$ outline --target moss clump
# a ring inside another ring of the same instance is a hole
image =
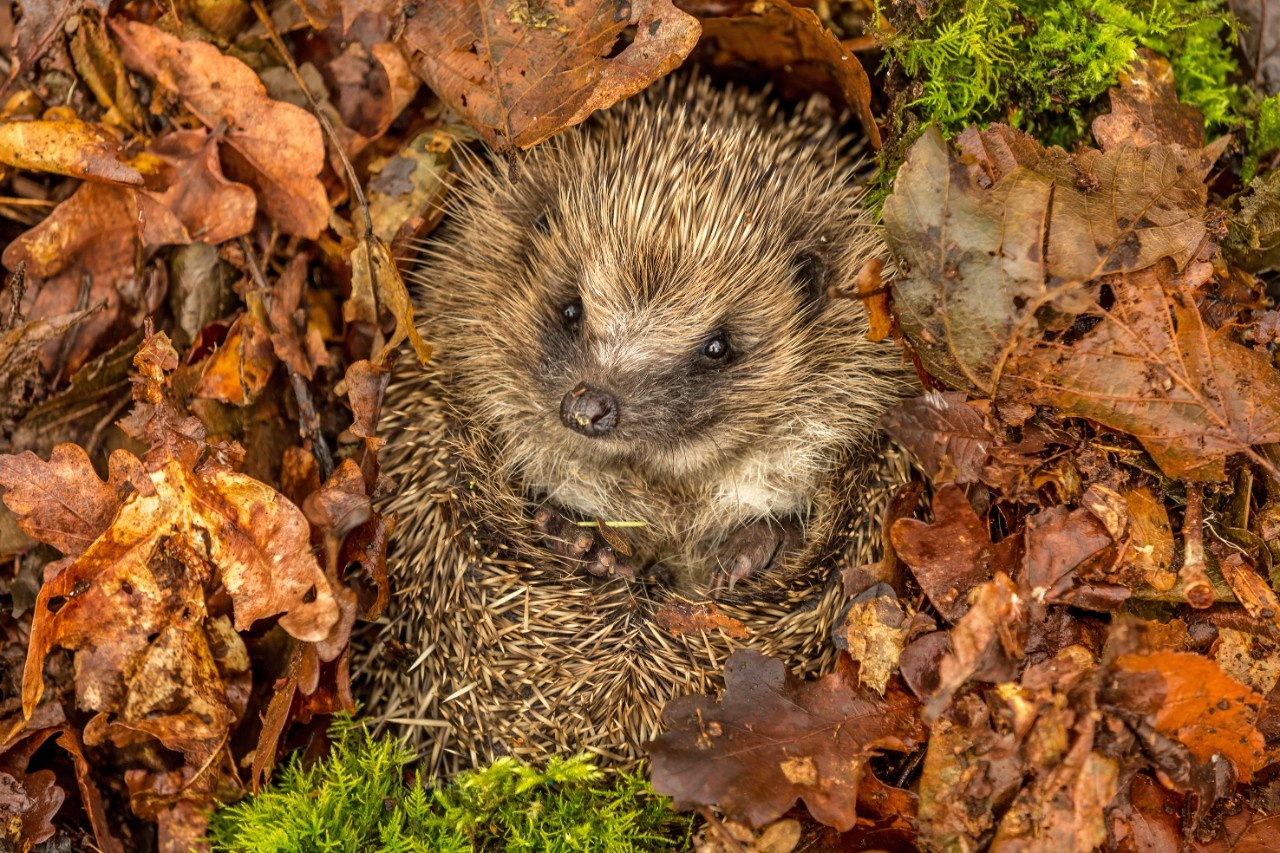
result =
[[[1208,126],[1222,128],[1239,122],[1249,97],[1246,88],[1230,82],[1239,69],[1232,54],[1233,20],[1221,0],[941,0],[923,22],[899,16],[900,32],[886,37],[887,50],[920,89],[910,105],[927,121],[936,121],[948,135],[970,125],[1002,120],[1035,132],[1045,141],[1069,141],[1085,135],[1085,108],[1117,81],[1117,75],[1132,62],[1139,47],[1146,47],[1171,60],[1180,100],[1200,108]]]
[[[376,738],[348,722],[334,725],[331,755],[307,770],[293,757],[270,789],[215,813],[208,833],[213,851],[252,851],[256,853],[310,853],[314,851],[385,851],[393,853],[501,850],[506,851],[653,851],[685,849],[690,841],[691,819],[676,813],[639,776],[622,774],[608,782],[586,755],[552,759],[543,771],[504,758],[487,768],[460,776],[453,784],[428,789],[418,780],[406,784],[402,766],[411,757],[390,738]]]

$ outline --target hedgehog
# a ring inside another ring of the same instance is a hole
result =
[[[912,378],[896,345],[870,341],[864,310],[848,295],[862,265],[886,251],[859,183],[856,159],[831,118],[814,102],[788,111],[768,96],[677,76],[516,157],[464,159],[459,193],[411,276],[422,332],[436,347],[430,366],[393,381],[384,404],[385,470],[400,486],[383,508],[397,519],[389,567],[394,596],[380,641],[361,666],[357,680],[370,713],[405,733],[431,775],[444,777],[503,755],[535,760],[553,752],[589,750],[607,765],[627,765],[659,730],[661,707],[678,694],[715,690],[727,655],[746,645],[782,657],[804,674],[821,672],[835,660],[830,635],[848,601],[838,572],[877,557],[881,512],[909,465],[875,430],[880,413],[910,390]]]

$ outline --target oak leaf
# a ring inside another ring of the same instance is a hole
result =
[[[498,0],[444,0],[419,7],[399,39],[417,72],[439,96],[468,120],[494,149],[527,148],[640,90],[677,67],[695,46],[699,33],[698,22],[666,0],[639,0],[620,4],[563,0],[502,2]],[[615,55],[609,55],[620,35],[628,27],[634,27],[635,39]]]
[[[324,144],[318,120],[303,108],[269,98],[259,77],[242,61],[222,54],[214,45],[199,41],[184,41],[145,24],[121,20],[111,24],[121,44],[125,65],[152,78],[163,88],[179,96],[187,108],[211,131],[225,127],[224,166],[255,188],[266,214],[286,233],[313,239],[328,225],[329,202],[318,176],[325,164]]]
[[[803,682],[790,673],[783,662],[748,649],[733,654],[725,665],[725,688],[720,703],[708,696],[685,696],[672,701],[664,708],[663,719],[667,732],[646,746],[652,763],[651,778],[655,791],[674,798],[678,806],[718,804],[728,818],[757,828],[775,820],[802,798],[815,820],[845,831],[854,825],[857,791],[871,757],[884,750],[906,751],[923,740],[924,730],[916,714],[919,705],[900,689],[891,687],[883,698],[855,688],[843,668],[815,682]]]
[[[978,481],[990,450],[997,441],[985,425],[982,415],[965,403],[965,394],[957,392],[934,392],[898,403],[884,413],[879,425],[897,442],[912,452],[932,482],[974,483]]]
[[[933,500],[934,521],[930,523],[908,518],[896,520],[890,531],[892,545],[899,558],[909,566],[918,583],[933,605],[948,621],[957,622],[969,608],[969,592],[998,573],[1014,574],[1020,546],[1019,537],[1007,537],[996,544],[991,541],[987,523],[974,512],[962,490],[953,483],[938,488]]]

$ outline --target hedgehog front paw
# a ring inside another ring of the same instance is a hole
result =
[[[576,522],[549,506],[542,506],[534,518],[536,529],[542,534],[545,545],[556,554],[581,565],[587,572],[597,577],[616,576],[630,580],[636,577],[634,567],[609,544],[601,539],[596,532],[579,526]]]
[[[799,545],[802,537],[800,526],[796,522],[762,519],[742,527],[726,541],[720,554],[720,570],[716,575],[713,592],[717,593],[726,588],[731,593],[737,582],[764,570],[782,559],[785,554]]]

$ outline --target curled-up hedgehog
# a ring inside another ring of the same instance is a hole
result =
[[[628,762],[658,730],[661,706],[678,694],[714,689],[728,653],[750,645],[812,673],[832,663],[830,632],[846,602],[838,569],[875,558],[882,508],[908,466],[875,435],[878,416],[910,388],[897,347],[870,341],[861,304],[840,295],[883,246],[836,128],[811,107],[789,115],[765,98],[687,81],[654,87],[513,160],[476,161],[464,170],[463,189],[413,276],[422,331],[437,347],[429,369],[394,381],[384,411],[385,469],[401,486],[386,508],[399,518],[391,561],[394,598],[383,648],[364,664],[366,706],[381,719],[409,727],[431,773],[445,774],[508,753],[531,759],[559,749],[590,749],[608,761]],[[404,663],[387,663],[387,648],[399,649]]]

